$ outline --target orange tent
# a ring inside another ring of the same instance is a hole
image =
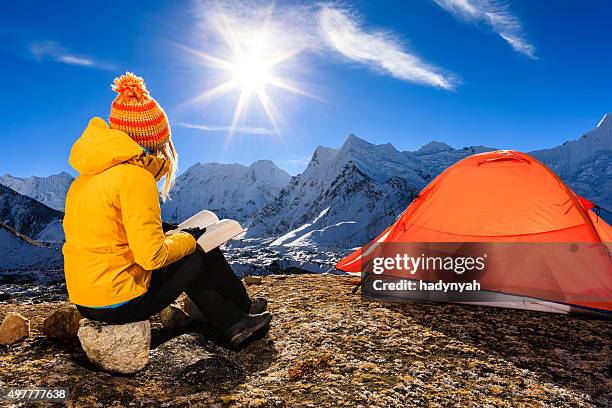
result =
[[[362,273],[362,289],[366,295],[377,295],[371,284],[376,279],[396,280],[400,279],[421,280],[428,282],[465,280],[470,278],[467,273],[461,276],[437,270],[386,271],[379,275],[371,274],[372,261],[381,255],[409,250],[418,255],[437,253],[462,253],[468,246],[470,252],[488,253],[492,262],[477,277],[481,287],[478,296],[465,297],[422,291],[392,292],[392,296],[418,300],[452,301],[565,313],[583,312],[612,313],[612,228],[592,211],[593,204],[575,194],[550,169],[529,155],[515,151],[501,150],[470,156],[449,167],[427,186],[396,221],[373,241],[340,261],[336,267],[348,273]]]

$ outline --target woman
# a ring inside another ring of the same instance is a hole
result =
[[[66,242],[63,249],[67,287],[70,299],[86,318],[114,323],[122,323],[147,319],[167,307],[183,292],[187,294],[211,324],[223,333],[233,347],[238,347],[255,333],[267,327],[272,317],[266,310],[266,299],[250,300],[242,282],[236,277],[219,249],[206,253],[196,250],[196,240],[204,231],[199,229],[188,229],[172,235],[165,235],[162,226],[157,186],[159,179],[164,178],[161,196],[166,201],[177,171],[177,154],[171,141],[169,123],[164,111],[149,94],[142,79],[128,72],[115,80],[112,89],[118,93],[111,106],[110,127],[100,118],[93,118],[70,152],[70,163],[80,174],[73,182],[67,194],[64,223]]]

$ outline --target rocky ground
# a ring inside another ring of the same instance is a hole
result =
[[[335,264],[351,251],[339,248],[325,249],[297,247],[269,246],[271,239],[243,239],[231,241],[231,245],[224,246],[225,256],[236,274],[240,277],[254,275],[321,273],[335,273]],[[4,268],[0,258],[0,303],[17,301],[21,303],[39,303],[63,301],[67,298],[63,268],[11,269]]]
[[[266,296],[275,317],[267,337],[257,340],[239,352],[227,350],[204,325],[194,325],[177,332],[162,330],[158,321],[153,321],[151,363],[140,374],[119,376],[101,372],[89,363],[76,340],[60,341],[47,338],[40,332],[42,320],[62,303],[46,302],[36,304],[8,303],[0,305],[0,319],[9,311],[19,312],[31,320],[32,336],[24,342],[0,348],[0,387],[70,387],[70,406],[161,406],[316,407],[497,406],[609,406],[612,400],[611,357],[612,322],[576,318],[531,312],[439,304],[397,304],[368,301],[350,293],[352,278],[327,275],[297,275],[293,276],[265,276],[261,284],[248,286],[250,293]]]

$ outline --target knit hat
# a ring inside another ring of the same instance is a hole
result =
[[[155,100],[150,96],[143,79],[129,72],[122,76],[114,79],[114,84],[110,87],[118,94],[112,103],[110,115],[110,127],[125,132],[142,147],[152,151],[157,150],[166,144],[170,137],[170,129],[168,120],[164,111]]]

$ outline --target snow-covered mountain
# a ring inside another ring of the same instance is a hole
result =
[[[608,209],[612,209],[612,113],[607,113],[600,121],[595,128],[576,140],[566,142],[555,148],[534,151],[529,153],[548,166],[571,188],[578,194]]]
[[[428,179],[432,178],[443,171],[450,165],[468,156],[475,154],[493,150],[493,148],[482,146],[476,146],[464,147],[461,149],[455,149],[448,145],[441,142],[433,141],[425,145],[415,152],[407,151],[403,154],[413,157],[418,160],[423,172],[427,174]]]
[[[418,164],[389,144],[377,146],[351,135],[339,150],[321,146],[317,147],[304,173],[292,178],[288,186],[283,189],[274,200],[259,211],[248,229],[247,237],[278,237],[272,245],[286,245],[323,244],[328,247],[343,246],[344,242],[336,242],[354,233],[353,242],[361,241],[369,232],[359,230],[393,208],[398,201],[414,192],[411,185],[422,185],[425,180],[419,169]],[[384,219],[379,222],[390,222]]]
[[[413,194],[417,193],[432,179],[450,165],[470,155],[495,149],[482,146],[465,147],[461,149],[455,149],[441,142],[431,142],[414,152],[399,152],[391,144],[373,145],[351,134],[339,150],[318,146],[305,172],[293,178],[274,200],[259,211],[254,218],[247,233],[246,238],[273,237],[272,245],[346,248],[364,243],[375,237],[399,215],[407,205]],[[534,156],[553,169],[574,191],[604,207],[612,208],[612,114],[607,114],[594,129],[575,141],[567,142],[556,148],[530,152]]]
[[[13,270],[23,270],[60,268],[62,263],[62,258],[59,245],[38,243],[19,233],[12,228],[0,222],[0,271]]]
[[[179,222],[204,209],[209,209],[217,213],[219,217],[223,218],[227,217],[241,221],[245,226],[250,221],[254,214],[275,197],[282,188],[286,186],[290,179],[289,174],[279,168],[272,162],[268,160],[259,160],[248,166],[238,164],[198,163],[192,166],[177,178],[176,186],[171,193],[171,200],[162,204],[162,216],[164,220],[172,222]]]
[[[7,174],[0,176],[0,184],[4,185],[21,194],[27,196],[36,200],[55,210],[64,211],[66,194],[70,185],[74,179],[71,175],[66,172],[61,173],[45,177],[39,177],[35,176],[27,178],[20,178]]]
[[[302,174],[295,176],[274,200],[257,213],[247,233],[247,237],[277,237],[271,245],[300,246],[321,246],[345,248],[363,243],[375,236],[396,217],[429,181],[450,164],[473,153],[483,151],[488,148],[478,147],[457,150],[438,142],[432,142],[415,152],[400,152],[390,144],[374,145],[351,134],[339,150],[321,146],[317,147],[307,168]]]
[[[467,147],[456,149],[442,142],[433,141],[414,151],[399,151],[390,144],[374,145],[351,134],[339,149],[318,146],[303,174],[292,177],[269,161],[258,161],[247,167],[238,164],[198,163],[180,175],[171,196],[172,200],[161,205],[164,220],[178,222],[205,208],[215,211],[220,216],[239,220],[249,229],[245,238],[265,238],[275,246],[346,248],[363,244],[375,236],[394,220],[420,190],[445,168],[470,155],[494,149],[482,146]],[[595,128],[576,140],[551,149],[539,150],[530,153],[554,170],[574,191],[606,208],[612,208],[612,115],[607,113]],[[61,214],[49,215],[50,208],[34,209],[35,202],[24,203],[23,198],[15,198],[15,192],[0,190],[0,220],[39,240],[53,240],[61,231]],[[0,182],[10,183],[33,197],[63,205],[62,189],[67,189],[71,178],[67,173],[45,178],[18,179],[10,176],[0,177]]]
[[[20,194],[6,186],[0,184],[0,223],[5,224],[28,237],[38,241],[57,242],[65,240],[62,225],[63,213],[53,209],[29,197]]]

